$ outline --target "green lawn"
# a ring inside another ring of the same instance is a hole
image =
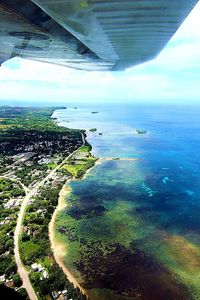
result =
[[[47,168],[53,170],[54,169],[59,165],[56,163],[50,163],[46,165],[49,167]]]
[[[90,157],[91,158],[81,159],[82,160],[78,163],[80,164],[71,164],[73,163],[63,165],[61,169],[67,170],[74,178],[79,178],[84,175],[87,170],[93,166],[96,160],[96,158]]]
[[[20,244],[21,248],[20,250],[21,250],[22,255],[26,260],[32,253],[32,256],[35,252],[36,254],[38,250],[39,250],[40,246],[36,244],[31,241],[26,241],[28,242],[24,242]]]
[[[91,147],[87,145],[84,146],[78,150],[81,152],[87,152],[91,151]]]

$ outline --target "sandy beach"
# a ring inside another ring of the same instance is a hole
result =
[[[55,223],[57,215],[57,214],[67,206],[66,199],[67,196],[71,191],[69,184],[72,179],[69,179],[63,186],[59,194],[58,204],[52,216],[52,218],[49,224],[49,236],[51,244],[51,246],[54,256],[55,260],[57,263],[61,268],[67,277],[69,281],[73,284],[75,288],[79,288],[82,292],[84,294],[88,297],[87,292],[81,286],[77,281],[76,279],[67,267],[63,261],[65,256],[67,252],[67,245],[64,244],[60,242],[56,239],[55,232]],[[112,160],[117,160],[115,158],[99,158],[95,163],[95,165],[86,171],[82,178],[80,179],[84,179],[90,172],[94,166],[103,163],[101,162]],[[130,161],[138,160],[138,158],[119,158],[118,160],[132,160]],[[76,179],[72,178],[74,179],[72,180],[78,180]]]
[[[75,288],[79,288],[82,292],[84,294],[87,296],[86,292],[80,285],[77,281],[64,263],[62,259],[63,259],[67,252],[67,246],[62,243],[58,242],[58,241],[55,236],[55,229],[54,229],[56,217],[59,211],[64,209],[67,205],[65,200],[67,196],[68,193],[70,193],[70,187],[65,185],[70,182],[70,180],[64,184],[60,192],[58,201],[58,205],[55,210],[52,217],[51,221],[49,224],[49,236],[51,244],[51,246],[54,256],[55,260],[57,263],[61,268],[66,275],[69,281],[73,284]]]

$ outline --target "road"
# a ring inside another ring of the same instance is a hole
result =
[[[67,157],[55,168],[41,181],[31,190],[24,186],[23,183],[18,180],[16,180],[18,182],[23,186],[26,193],[26,195],[22,203],[18,216],[17,223],[14,234],[14,253],[16,262],[18,269],[18,271],[23,283],[23,286],[26,290],[30,299],[31,300],[38,300],[38,298],[33,288],[29,278],[28,273],[23,264],[20,257],[19,246],[19,239],[21,232],[23,223],[24,215],[25,217],[26,208],[30,200],[45,183],[47,181],[55,174],[57,170],[63,166],[69,158],[70,158],[80,149],[85,145],[85,140],[83,134],[82,135],[83,145],[72,153]],[[15,181],[15,179],[10,179],[14,181]],[[9,177],[4,176],[7,178]]]
[[[4,178],[17,183],[21,185],[22,186],[24,190],[26,195],[30,192],[30,189],[25,186],[19,179],[16,179],[8,176],[10,175],[8,174],[4,175],[0,175],[0,178]]]

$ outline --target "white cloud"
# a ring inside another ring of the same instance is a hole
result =
[[[178,99],[190,97],[197,99],[200,97],[199,81],[200,75],[200,36],[199,32],[200,24],[200,2],[178,31],[171,40],[167,46],[155,60],[135,67],[123,72],[110,73],[98,72],[89,72],[79,71],[62,67],[16,58],[9,62],[4,63],[0,70],[0,81],[1,99],[16,99],[52,101],[92,101],[97,100],[108,101],[113,101],[132,100],[136,99],[140,100],[171,99]]]

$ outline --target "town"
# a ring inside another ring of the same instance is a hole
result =
[[[48,226],[54,211],[57,205],[60,191],[67,180],[74,178],[79,178],[90,168],[95,164],[96,158],[90,154],[91,147],[85,140],[85,131],[69,129],[57,126],[56,121],[50,117],[56,108],[27,108],[2,106],[0,110],[0,196],[1,200],[0,229],[0,283],[20,293],[25,299],[29,299],[32,292],[33,299],[85,300],[86,296],[68,280],[66,276],[56,262],[53,255],[49,238]],[[28,277],[23,278],[23,271]]]

